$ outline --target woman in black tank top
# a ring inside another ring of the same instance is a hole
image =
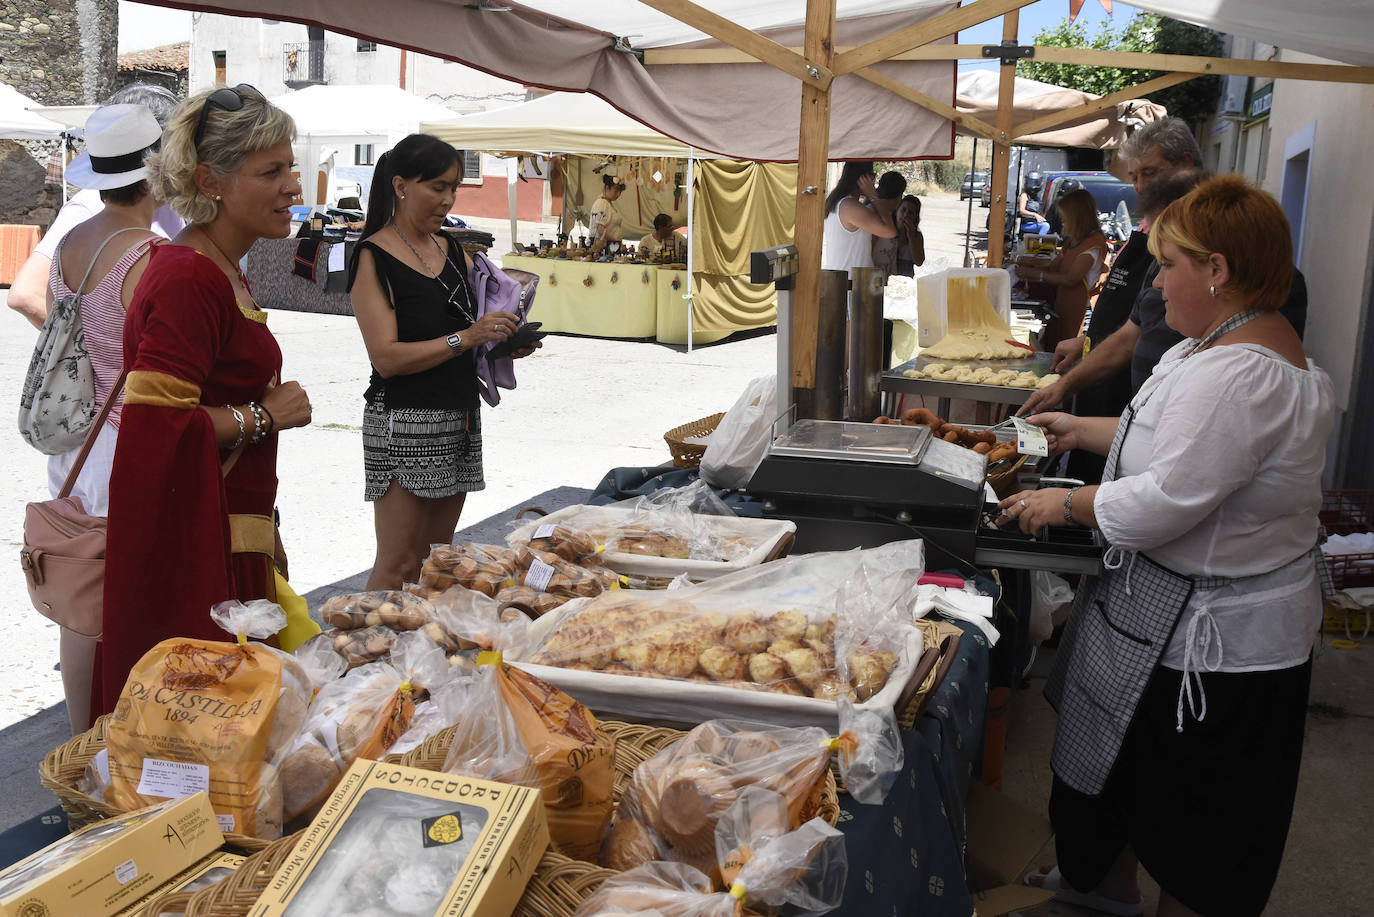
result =
[[[370,192],[367,222],[348,274],[352,304],[373,366],[364,411],[365,498],[374,505],[378,545],[367,590],[394,589],[418,580],[420,564],[432,544],[450,542],[468,492],[484,488],[475,349],[486,343],[503,341],[517,329],[517,317],[498,310],[477,318],[477,304],[468,283],[468,261],[460,246],[438,231],[454,202],[461,171],[457,150],[435,137],[412,134],[378,160]]]

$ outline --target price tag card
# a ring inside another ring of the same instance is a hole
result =
[[[1013,417],[1013,421],[1017,438],[1018,453],[1043,457],[1049,454],[1047,439],[1042,429],[1019,417]]]
[[[205,765],[145,758],[137,791],[139,795],[156,797],[179,798],[199,792],[208,792],[210,768]]]
[[[545,538],[553,534],[556,529],[556,524],[545,524],[538,527],[534,532],[532,539],[540,539]]]
[[[545,591],[555,571],[554,567],[534,559],[524,580],[524,585],[529,586],[541,592]]]

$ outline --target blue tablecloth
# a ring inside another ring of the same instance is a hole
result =
[[[862,806],[845,794],[840,797],[842,812],[839,827],[845,834],[849,873],[840,915],[904,915],[968,917],[974,909],[964,876],[964,803],[981,751],[988,690],[989,642],[975,626],[959,625],[965,630],[952,666],[912,730],[905,732],[905,765],[883,806]]]

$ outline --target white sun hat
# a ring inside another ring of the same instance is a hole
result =
[[[148,171],[144,163],[144,154],[159,143],[162,131],[151,111],[141,104],[116,104],[102,107],[93,112],[85,124],[86,150],[72,161],[67,168],[66,180],[79,187],[95,190],[110,190],[132,185],[146,177]]]

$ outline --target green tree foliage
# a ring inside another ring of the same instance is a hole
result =
[[[1084,24],[1064,22],[1036,33],[1034,40],[1035,45],[1132,52],[1211,56],[1221,56],[1224,51],[1221,36],[1215,31],[1142,11],[1133,16],[1119,32],[1104,20],[1095,34],[1090,35]],[[1134,86],[1161,75],[1163,71],[1057,64],[1030,59],[1017,62],[1017,76],[1092,93],[1101,96]],[[1221,86],[1221,77],[1207,75],[1146,95],[1148,99],[1165,107],[1170,115],[1182,118],[1195,128],[1214,113]]]

